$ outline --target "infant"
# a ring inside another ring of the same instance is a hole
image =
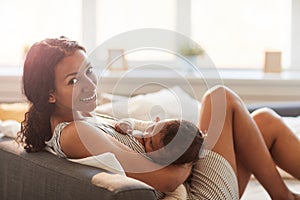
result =
[[[147,154],[152,160],[160,164],[183,164],[193,162],[198,160],[200,150],[203,144],[204,139],[203,135],[199,129],[192,123],[188,121],[184,120],[172,119],[168,119],[160,121],[158,117],[155,122],[138,120],[130,118],[126,119],[122,119],[118,121],[114,124],[116,131],[122,134],[130,134],[134,136],[144,147]]]
[[[171,119],[163,120],[156,118],[155,121],[145,121],[129,118],[118,120],[109,116],[99,114],[97,115],[116,128],[114,129],[121,134],[130,134],[136,138],[144,147],[148,157],[149,157],[155,162],[162,164],[183,164],[192,163],[198,160],[200,151],[204,141],[204,134],[191,122],[184,120]],[[180,184],[174,191],[166,193],[165,199],[171,200],[180,199],[187,199],[187,193],[183,184]]]

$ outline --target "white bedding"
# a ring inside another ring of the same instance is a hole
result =
[[[160,117],[161,119],[174,118],[180,118],[188,120],[193,122],[196,124],[198,123],[199,111],[201,103],[193,98],[179,87],[172,87],[174,88],[162,89],[157,92],[149,93],[144,95],[140,95],[128,98],[123,96],[115,97],[117,96],[111,96],[108,94],[103,95],[105,99],[104,102],[108,102],[97,107],[96,112],[103,114],[107,114],[116,118],[126,118],[130,117],[139,119],[144,120],[154,120],[156,116]]]

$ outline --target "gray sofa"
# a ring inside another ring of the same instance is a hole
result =
[[[139,181],[128,178],[113,177],[121,180],[114,180],[113,186],[110,180],[105,180],[108,176],[103,176],[103,184],[99,187],[93,184],[91,180],[94,175],[105,171],[100,169],[74,163],[59,158],[47,152],[27,153],[17,146],[13,139],[2,137],[0,141],[0,200],[56,200],[90,200],[94,199],[103,200],[127,200],[140,199],[151,200],[156,199],[154,190],[149,186]]]
[[[105,171],[95,168],[72,163],[63,159],[60,159],[47,152],[29,153],[25,153],[20,147],[19,149],[12,139],[2,137],[0,141],[0,199],[5,200],[32,199],[37,200],[39,199],[46,200],[60,199],[65,200],[90,199],[113,200],[128,200],[141,199],[145,200],[156,199],[154,190],[149,186],[141,182],[133,180],[129,178],[123,178],[119,180],[109,181],[106,175],[103,178],[103,183],[99,186],[92,184],[91,180],[94,175]],[[263,104],[248,105],[248,109],[251,111],[260,107],[270,107],[283,116],[295,116],[300,115],[300,103],[282,103],[280,104],[271,104],[267,105]],[[116,176],[111,179],[118,179]]]

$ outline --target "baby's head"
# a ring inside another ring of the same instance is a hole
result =
[[[144,144],[146,152],[150,154],[147,155],[152,158],[156,162],[163,164],[167,164],[171,162],[171,164],[182,164],[196,161],[199,157],[199,153],[203,143],[204,139],[202,134],[196,125],[190,122],[185,120],[175,120],[170,120],[160,121],[148,127],[145,132],[144,137]]]

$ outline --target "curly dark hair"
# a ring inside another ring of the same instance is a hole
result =
[[[174,164],[182,164],[187,163],[194,162],[198,160],[200,151],[203,146],[204,138],[204,134],[200,131],[198,127],[191,122],[186,120],[175,120],[170,123],[166,123],[166,125],[162,128],[161,132],[163,132],[164,136],[162,139],[163,145],[168,153],[169,151],[170,159],[174,159],[174,155],[179,157],[171,163]],[[171,160],[163,158],[159,161],[157,161],[161,164],[165,164]]]
[[[48,102],[49,94],[51,91],[55,91],[55,66],[67,56],[73,55],[76,50],[81,50],[86,51],[84,47],[80,46],[76,41],[69,40],[67,37],[62,36],[58,38],[49,38],[33,44],[27,53],[24,65],[22,81],[23,81],[23,91],[30,104],[29,111],[25,113],[25,117],[21,124],[21,129],[16,138],[17,142],[23,145],[25,150],[28,152],[34,152],[42,150],[45,146],[45,142],[51,138],[52,134],[51,132],[50,117],[53,111],[54,105]]]

